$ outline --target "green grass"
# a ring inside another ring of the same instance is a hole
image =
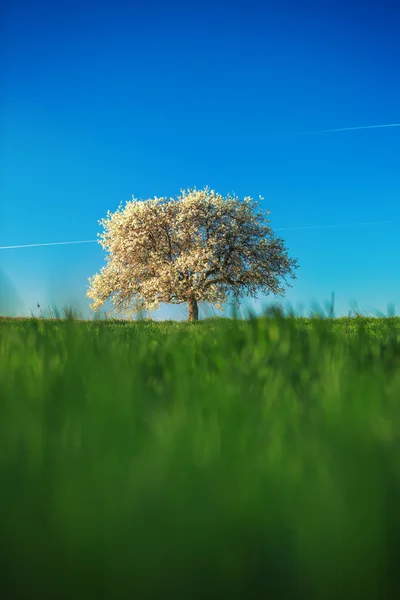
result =
[[[399,590],[398,562],[400,538],[400,318],[313,319],[284,317],[278,313],[249,321],[212,319],[196,323],[91,321],[29,319],[0,321],[0,554],[2,597],[9,599],[182,598],[229,597],[233,598],[382,599]]]

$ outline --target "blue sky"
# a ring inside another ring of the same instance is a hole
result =
[[[388,303],[400,314],[399,237],[400,197],[400,126],[303,135],[299,132],[400,123],[400,9],[397,2],[263,2],[176,2],[160,3],[60,1],[25,2],[7,0],[2,3],[0,22],[0,246],[97,239],[98,221],[128,199],[179,195],[180,189],[209,187],[224,195],[264,197],[261,207],[270,209],[271,228],[284,239],[291,256],[299,260],[297,276],[283,298],[270,296],[243,300],[242,306],[260,312],[264,305],[277,300],[305,314],[316,301],[322,308],[335,291],[335,315],[347,314],[357,301],[358,309],[375,315],[377,310],[387,314]],[[99,243],[0,249],[1,313],[6,314],[37,314],[37,306],[73,304],[88,316],[90,302],[85,296],[89,278],[103,266],[105,255]],[[187,319],[186,305],[163,307],[152,315],[155,319]]]

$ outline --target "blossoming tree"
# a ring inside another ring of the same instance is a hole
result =
[[[203,190],[182,190],[177,199],[157,198],[139,201],[133,197],[123,209],[121,203],[115,214],[108,211],[107,217],[98,222],[105,228],[98,241],[108,253],[105,266],[89,280],[90,286],[86,296],[94,300],[91,306],[96,312],[109,298],[117,312],[132,313],[159,308],[160,303],[188,304],[188,317],[190,321],[198,319],[198,303],[208,302],[220,309],[230,294],[236,303],[242,295],[256,297],[257,292],[284,294],[284,289],[278,284],[281,276],[287,284],[285,275],[295,278],[294,269],[298,268],[297,261],[288,257],[283,240],[274,236],[265,217],[270,211],[255,213],[256,202],[249,197],[243,199],[228,195],[226,199],[207,187]]]

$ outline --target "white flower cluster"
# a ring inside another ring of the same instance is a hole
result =
[[[90,286],[86,295],[94,301],[91,306],[96,312],[109,298],[118,312],[134,313],[143,310],[156,310],[161,303],[208,302],[221,309],[231,293],[236,300],[244,294],[256,297],[256,291],[278,294],[285,292],[279,285],[278,279],[288,274],[295,279],[292,269],[297,268],[297,261],[289,259],[282,240],[274,237],[265,217],[269,212],[255,214],[255,202],[248,196],[243,201],[229,195],[225,198],[207,187],[203,190],[182,190],[178,199],[156,198],[138,202],[133,196],[123,209],[121,204],[115,213],[107,212],[107,217],[98,222],[105,230],[99,237],[99,242],[108,253],[106,265],[89,280]]]

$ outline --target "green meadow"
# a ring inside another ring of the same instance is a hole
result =
[[[65,319],[1,319],[0,324],[0,554],[2,597],[9,600],[45,598],[64,599],[193,598],[238,598],[377,599],[393,597],[399,592],[400,510],[400,317],[329,318],[285,316],[277,309],[257,318],[208,319],[193,323],[106,320],[80,321],[70,315]]]

